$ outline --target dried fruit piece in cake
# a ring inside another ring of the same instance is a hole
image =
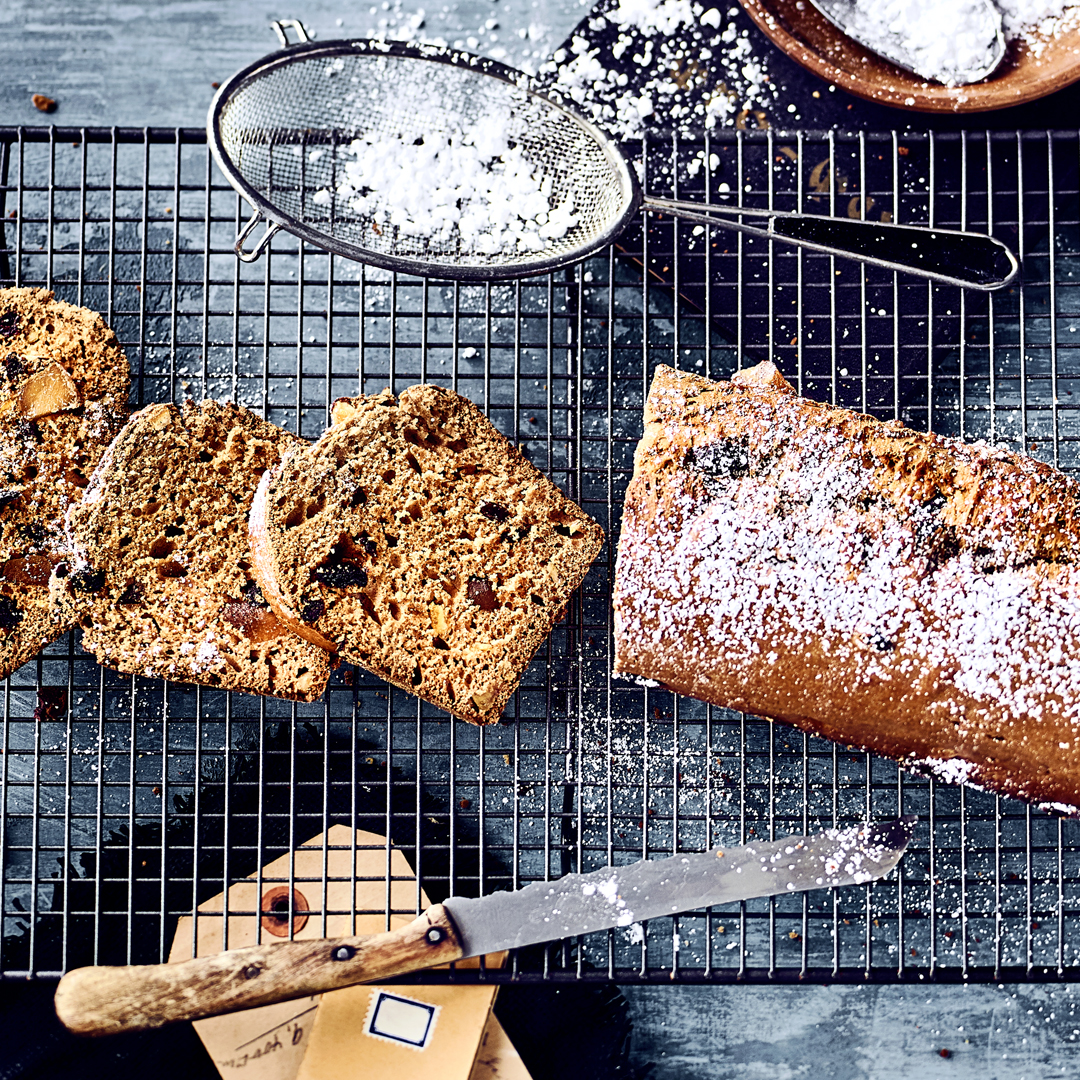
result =
[[[81,503],[69,515],[68,528],[75,557],[54,570],[51,585],[57,607],[83,624],[83,646],[105,665],[136,674],[306,701],[320,697],[328,676],[328,654],[293,634],[271,611],[253,580],[246,522],[252,494],[265,470],[278,462],[283,451],[302,442],[242,407],[205,400],[201,405],[152,405],[134,414],[107,451]]]
[[[1072,813],[1080,806],[1080,482],[1028,457],[981,443],[966,444],[799,398],[769,363],[718,383],[660,367],[654,377],[625,506],[617,564],[615,597],[616,669],[709,702],[786,721],[806,731],[895,758],[906,766],[954,782],[966,782]]]
[[[388,393],[336,402],[331,426],[313,446],[293,449],[264,477],[253,503],[250,523],[256,576],[275,611],[304,635],[399,686],[464,719],[483,724],[496,722],[538,646],[543,642],[602,545],[603,531],[520,454],[470,401],[446,389],[415,385],[397,398]]]
[[[129,387],[129,364],[113,333],[97,313],[55,299],[52,293],[37,288],[0,289],[0,678],[9,674],[72,625],[50,617],[48,581],[53,567],[68,554],[63,520],[69,507],[79,500],[93,468],[126,418]]]

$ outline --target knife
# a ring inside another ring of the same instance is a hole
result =
[[[63,976],[56,991],[55,1004],[59,1019],[76,1034],[101,1035],[152,1028],[312,995],[476,956],[637,923],[644,920],[757,897],[868,882],[886,875],[899,861],[911,837],[916,818],[911,817],[701,853],[682,854],[564,877],[474,899],[453,897],[428,909],[406,927],[382,934],[256,945],[174,964],[80,968]]]

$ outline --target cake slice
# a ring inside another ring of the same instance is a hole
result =
[[[37,288],[0,289],[0,679],[8,675],[72,625],[51,617],[48,584],[52,568],[68,554],[63,522],[68,508],[79,500],[95,465],[126,418],[129,387],[129,364],[114,335],[97,313],[55,299],[52,293]]]
[[[246,525],[250,501],[262,474],[301,440],[239,406],[207,400],[198,405],[154,404],[134,414],[107,450],[82,501],[67,516],[73,559],[56,567],[50,584],[58,610],[83,625],[83,646],[103,664],[124,672],[309,702],[321,696],[328,677],[328,653],[295,636],[270,610],[253,579]]]
[[[250,523],[256,577],[275,612],[305,637],[465,720],[484,725],[497,721],[536,649],[544,641],[602,545],[603,531],[520,454],[470,401],[446,389],[426,385],[409,388],[397,399],[389,393],[336,402],[332,425],[314,445],[291,449],[263,478],[253,502]]]
[[[616,670],[712,703],[786,721],[808,732],[882,754],[918,771],[1076,813],[1080,802],[1080,482],[1030,458],[980,443],[966,444],[800,398],[768,363],[720,383],[658,367],[645,410],[645,427],[626,497],[615,584]]]

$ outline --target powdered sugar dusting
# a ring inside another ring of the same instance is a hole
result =
[[[1067,0],[994,0],[1003,17],[1003,26],[1007,39],[1022,39],[1036,58],[1043,53],[1048,41],[1074,31],[1080,27],[1080,5],[1069,4]]]
[[[597,14],[589,24],[597,42],[575,34],[568,49],[559,49],[539,73],[557,92],[571,99],[580,111],[620,139],[639,138],[658,118],[678,131],[690,133],[736,123],[776,101],[778,89],[769,77],[767,57],[754,56],[748,32],[731,19],[737,8],[722,16],[719,8],[692,0],[622,0],[613,10]],[[624,71],[629,61],[650,75],[643,80],[630,80]],[[614,26],[616,34],[600,34]],[[708,76],[713,68],[718,78]]]
[[[911,763],[917,768],[926,769],[935,779],[954,784],[965,784],[971,781],[975,768],[974,764],[961,758],[952,758],[945,760],[927,758]]]
[[[582,894],[586,897],[598,895],[617,910],[617,914],[614,925],[618,927],[628,927],[636,921],[633,912],[628,909],[625,899],[619,894],[619,882],[615,876],[605,881],[587,882],[582,885]]]
[[[571,196],[560,202],[552,200],[552,179],[543,175],[526,157],[506,117],[488,115],[453,134],[369,135],[351,142],[344,177],[335,190],[341,205],[369,219],[377,234],[396,229],[402,235],[456,246],[462,253],[541,252],[550,241],[561,239],[577,222]],[[334,194],[325,187],[314,193],[313,202],[322,208],[334,204]]]
[[[788,393],[720,386],[716,395],[699,396],[705,381],[659,379],[649,402],[656,419],[639,448],[635,478],[628,493],[616,580],[616,668],[713,702],[781,718],[811,718],[846,740],[877,749],[911,748],[909,762],[953,783],[977,780],[997,790],[1078,805],[1080,706],[1080,582],[1063,538],[1048,558],[1039,527],[1067,532],[1080,518],[1080,493],[1076,482],[1027,459],[982,444],[966,445],[815,407]],[[954,488],[940,475],[942,460],[952,461]],[[1045,741],[1056,748],[1052,762],[1042,760]]]

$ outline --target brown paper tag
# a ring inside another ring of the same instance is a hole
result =
[[[513,1072],[515,1053],[502,1052],[507,1069],[486,1073],[477,1052],[484,1038],[495,1047],[510,1044],[490,1011],[497,988],[488,986],[380,987],[403,1001],[376,998],[373,987],[359,987],[194,1022],[194,1027],[225,1080],[242,1075],[249,1080],[296,1080],[299,1076],[405,1080],[405,1076],[485,1080],[489,1077],[528,1078],[523,1065]],[[337,825],[327,831],[325,852],[322,834],[263,867],[261,905],[257,874],[229,888],[226,944],[223,893],[200,905],[197,919],[180,918],[169,959],[174,963],[191,957],[193,937],[198,956],[287,937],[290,861],[292,872],[294,938],[303,939],[384,932],[387,928],[385,915],[352,915],[356,910],[386,910],[389,883],[389,907],[400,909],[430,906],[403,854],[378,835]],[[320,1028],[331,1031],[341,1024],[354,1032],[374,1028],[364,1037],[365,1059],[342,1059],[323,1034],[314,1043],[320,1071],[309,1071],[304,1063],[312,1043],[315,1021],[329,1003],[332,1017]],[[379,1071],[366,1051],[371,1044],[388,1047],[392,1071]],[[468,1060],[464,1071],[447,1072],[437,1053],[428,1054],[425,1048],[436,1045],[456,1060]],[[394,1053],[411,1053],[426,1071],[401,1075]],[[276,906],[286,907],[282,915],[258,918],[252,913]],[[436,1010],[427,1030],[416,1008]],[[410,923],[412,916],[394,915],[389,924],[394,928]],[[502,958],[491,957],[487,963],[501,966]],[[419,1040],[422,1046],[409,1047],[408,1039]],[[480,1071],[469,1074],[474,1059]],[[420,996],[435,992],[432,1001]]]
[[[469,1080],[530,1080],[529,1072],[516,1048],[492,1012],[484,1031],[484,1037],[481,1041]]]
[[[492,1014],[485,1028],[481,1043],[469,1080],[530,1080],[530,1076],[518,1052],[494,1015]]]

